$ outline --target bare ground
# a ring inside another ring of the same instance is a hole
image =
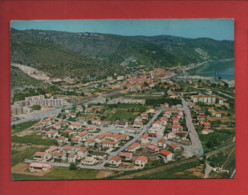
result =
[[[96,178],[99,178],[97,179],[102,178],[103,178],[107,177],[111,175],[113,175],[113,171],[103,170],[101,170],[101,172],[100,170],[96,176]]]

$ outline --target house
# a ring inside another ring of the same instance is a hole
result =
[[[127,147],[127,150],[130,152],[134,152],[138,149],[140,149],[140,144],[138,142],[134,142],[134,143]]]
[[[68,163],[75,163],[76,161],[76,157],[78,157],[74,154],[70,154],[68,157]]]
[[[101,159],[102,160],[107,158],[108,154],[104,152],[95,151],[91,153],[92,157],[94,157],[96,159]]]
[[[172,132],[169,132],[166,136],[167,139],[171,139],[176,138],[176,131]]]
[[[148,138],[148,134],[145,134],[140,137],[141,144],[146,144],[150,142]]]
[[[41,124],[40,122],[35,124],[32,126],[36,129],[40,129],[42,126],[42,122]]]
[[[65,136],[61,136],[59,137],[58,137],[57,141],[59,145],[67,144],[68,142],[68,138],[64,137]]]
[[[75,150],[76,149],[72,146],[66,145],[68,146],[64,146],[63,151],[65,154],[70,154],[74,152]]]
[[[207,128],[203,128],[205,129],[202,129],[201,133],[206,135],[207,134],[211,133],[211,130]]]
[[[119,142],[119,141],[104,140],[101,141],[101,146],[104,148],[114,148],[118,146]]]
[[[56,160],[62,160],[62,161],[66,160],[66,156],[64,152],[56,151],[54,152],[53,153],[53,159]]]
[[[109,160],[108,164],[113,165],[117,167],[121,164],[121,157],[119,156],[115,156],[113,157]]]
[[[53,126],[54,128],[58,130],[59,129],[61,128],[61,123],[60,122],[56,122]]]
[[[97,120],[92,120],[92,124],[99,126],[101,126],[102,123],[100,119],[95,119]]]
[[[85,111],[87,113],[92,113],[93,111],[93,109],[91,108],[86,108]]]
[[[81,160],[82,164],[87,165],[93,165],[97,163],[98,162],[95,158],[91,157],[87,157],[89,156],[85,157],[82,161]]]
[[[52,154],[54,152],[59,150],[60,149],[56,146],[52,146],[44,152]]]
[[[94,147],[95,144],[95,140],[93,139],[89,139],[84,143],[86,147]]]
[[[177,150],[180,150],[180,147],[178,145],[174,144],[170,144],[169,147],[170,151],[174,152],[173,153]]]
[[[51,125],[51,123],[52,123],[50,119],[43,119],[41,122],[43,126],[47,125]]]
[[[161,148],[165,148],[167,146],[166,141],[165,139],[161,139],[157,141],[157,146]]]
[[[92,132],[94,132],[98,129],[94,126],[87,126],[86,129],[87,127],[87,131]]]
[[[142,115],[141,116],[142,120],[148,120],[148,113],[144,112],[140,114]]]
[[[88,133],[88,131],[85,131],[81,132],[76,136],[75,137],[80,139],[80,141],[84,141],[87,137]]]
[[[133,128],[139,128],[139,129],[143,128],[143,123],[140,121],[135,121],[133,124]]]
[[[208,122],[204,122],[203,124],[204,128],[208,128],[207,129],[211,127],[210,123]]]
[[[117,123],[117,127],[122,128],[126,128],[128,126],[128,122],[124,121],[118,121]]]
[[[70,117],[72,118],[76,118],[76,113],[70,113]]]
[[[145,167],[145,163],[146,165],[148,161],[148,158],[144,156],[139,156],[135,161],[135,166],[144,167]]]
[[[79,148],[81,149],[77,152],[77,156],[81,159],[82,159],[87,156],[88,152],[86,148]]]
[[[167,125],[167,121],[168,121],[167,117],[161,117],[161,119],[160,119],[162,123],[163,126],[166,126]]]
[[[122,159],[127,160],[131,160],[132,158],[132,153],[126,152],[122,152],[120,153],[119,154],[119,155]]]
[[[173,124],[178,123],[179,123],[179,118],[177,117],[172,117]]]
[[[81,139],[77,137],[72,137],[71,140],[72,143],[75,144],[80,144],[81,143]]]
[[[83,107],[81,105],[77,105],[76,107],[76,111],[79,112],[83,112]]]
[[[156,137],[159,129],[160,128],[152,127],[148,130],[148,136],[152,137]]]
[[[183,130],[183,127],[179,125],[172,125],[172,132],[179,131]]]
[[[51,165],[48,163],[44,163],[38,162],[40,163],[34,162],[33,162],[29,164],[29,168],[30,172],[36,172],[45,171],[51,168]]]
[[[146,149],[147,151],[152,153],[160,151],[159,150],[159,148],[155,145],[151,145],[153,144],[146,146]]]
[[[69,129],[75,130],[73,129],[79,130],[81,128],[81,124],[73,123],[69,125]]]
[[[167,161],[169,161],[173,160],[174,154],[171,152],[167,150],[162,150],[161,149],[160,154],[165,157]]]
[[[48,137],[51,138],[55,138],[59,135],[58,132],[59,131],[54,130],[50,130],[47,134]]]
[[[64,133],[68,133],[69,135],[70,136],[74,134],[74,132],[70,129],[68,129],[64,131]]]
[[[155,121],[152,126],[152,127],[156,128],[160,128],[162,124],[162,121]]]
[[[34,155],[34,160],[36,160],[42,162],[46,162],[52,158],[52,157],[50,153],[42,152],[36,152]]]

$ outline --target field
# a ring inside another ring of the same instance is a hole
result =
[[[96,179],[96,177],[99,171],[98,170],[86,169],[73,170],[69,170],[69,168],[59,167],[57,167],[48,173],[43,176],[39,176],[20,174],[12,174],[12,179],[15,180],[47,180],[70,179]]]
[[[22,131],[30,127],[34,124],[38,122],[39,121],[27,121],[29,122],[25,122],[17,125],[12,125],[11,128],[11,135],[15,135],[14,134]]]
[[[121,120],[131,121],[131,122],[135,119],[139,112],[143,112],[146,111],[146,106],[142,105],[130,104],[121,104],[117,105],[105,105],[105,108],[106,106],[108,110],[115,109],[116,111],[114,113],[110,114],[107,115],[106,120],[112,121]]]
[[[48,146],[56,144],[56,140],[50,139],[42,139],[41,136],[37,135],[28,135],[23,137],[13,136],[11,138],[11,142],[14,143],[24,143],[29,144],[27,143],[31,144],[44,145]]]
[[[32,158],[34,153],[38,151],[43,151],[48,148],[46,147],[34,147],[36,146],[29,147],[21,145],[17,144],[19,145],[12,145],[11,154],[11,166],[13,166],[19,163],[24,161],[24,159],[30,159]]]

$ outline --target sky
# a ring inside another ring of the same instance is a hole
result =
[[[114,19],[116,20],[110,19],[112,20],[26,20],[12,21],[10,27],[20,30],[32,29],[47,30],[51,30],[71,32],[90,32],[95,33],[114,34],[130,36],[141,35],[145,36],[166,35],[170,35],[188,38],[200,38],[204,37],[211,38],[217,40],[234,40],[234,19]]]

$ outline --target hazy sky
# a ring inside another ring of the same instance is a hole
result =
[[[171,35],[189,38],[194,38],[205,37],[212,38],[218,40],[234,40],[234,19],[125,19],[119,20],[121,19],[111,20],[27,20],[11,21],[11,27],[21,30],[30,29],[52,30],[72,32],[88,32],[103,33],[125,35],[130,35],[128,36],[137,35],[151,36],[158,35]]]

